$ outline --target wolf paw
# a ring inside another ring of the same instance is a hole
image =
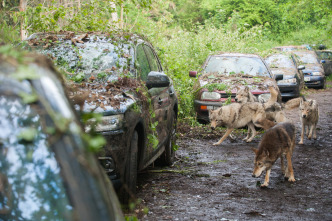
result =
[[[301,141],[297,144],[303,144],[303,141]]]
[[[213,143],[213,146],[218,146],[220,144],[218,143]]]
[[[291,177],[287,180],[290,182],[295,182],[295,178],[293,177]]]
[[[260,188],[267,188],[268,186],[268,184],[265,184],[265,183],[261,185]]]

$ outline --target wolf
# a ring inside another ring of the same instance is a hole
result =
[[[269,88],[271,96],[267,103],[254,102],[242,103],[232,103],[228,105],[219,108],[215,110],[209,110],[209,115],[210,125],[212,129],[213,129],[219,126],[226,126],[227,130],[223,137],[217,142],[212,145],[220,145],[230,134],[235,128],[239,128],[243,127],[247,125],[249,127],[247,136],[245,139],[246,142],[251,142],[257,133],[254,126],[268,129],[276,124],[275,123],[267,119],[265,109],[269,107],[274,104],[277,100],[278,92],[274,87],[270,86]],[[253,134],[250,136],[250,132]]]
[[[319,115],[318,104],[316,100],[301,100],[300,103],[299,107],[300,111],[300,117],[302,124],[301,137],[299,143],[299,144],[303,144],[304,135],[305,129],[306,131],[306,136],[307,136],[309,140],[313,137],[313,139],[317,139],[316,129],[319,117]]]
[[[287,122],[279,123],[265,132],[260,143],[258,149],[252,148],[255,153],[254,166],[254,170],[252,176],[257,178],[261,175],[263,171],[266,171],[265,179],[261,187],[267,187],[269,183],[269,178],[271,169],[276,160],[280,157],[281,164],[281,168],[284,175],[290,182],[295,182],[294,174],[293,169],[292,162],[291,158],[295,147],[295,135],[296,133],[294,124]],[[285,171],[284,164],[284,159],[285,155],[287,160],[287,167]]]
[[[285,122],[288,121],[288,120],[283,110],[283,108],[280,103],[276,102],[274,104],[267,107],[266,108],[266,115],[268,120],[277,122],[277,123],[281,122]],[[247,86],[243,87],[245,88],[240,88],[237,92],[236,94],[235,101],[239,103],[256,102],[261,102],[263,101],[259,101],[250,91],[249,87]]]

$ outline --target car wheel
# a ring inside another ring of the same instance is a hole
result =
[[[165,150],[158,160],[158,164],[162,166],[171,166],[174,161],[175,155],[175,151],[173,147],[176,143],[176,137],[177,119],[176,114],[173,110],[171,121],[171,125],[172,125],[170,130],[168,139],[165,145]]]
[[[123,179],[123,185],[121,193],[121,199],[122,203],[127,204],[128,204],[129,200],[134,199],[135,197],[136,192],[137,172],[137,165],[138,157],[137,159],[138,151],[138,133],[135,129],[131,138],[130,148],[125,168],[125,171]]]

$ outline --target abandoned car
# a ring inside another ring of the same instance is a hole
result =
[[[304,74],[304,79],[305,85],[309,88],[315,88],[319,89],[327,87],[326,86],[326,78],[323,67],[318,57],[314,51],[308,51],[294,51],[293,52],[298,58],[300,62],[300,64],[305,66],[305,69],[302,70]]]
[[[299,64],[299,62],[296,57],[291,53],[286,54],[284,53],[279,53],[277,54],[272,54],[265,58],[266,63],[268,64],[271,70],[273,75],[277,82],[282,98],[292,98],[299,97],[301,89],[303,89],[304,85],[304,76],[302,72],[305,66]]]
[[[199,122],[206,123],[209,121],[208,114],[208,110],[218,108],[226,103],[233,102],[237,91],[241,88],[247,86],[250,88],[251,93],[255,95],[260,102],[266,102],[270,96],[268,86],[274,86],[279,91],[278,102],[281,102],[281,96],[277,84],[264,60],[260,56],[253,54],[229,53],[222,53],[214,55],[210,55],[203,64],[201,68],[202,70],[198,75],[198,71],[190,71],[189,76],[198,78],[194,86],[194,105],[197,115],[197,119]]]
[[[66,94],[59,74],[55,70],[50,60],[39,54],[27,54],[12,50],[10,45],[0,47],[0,168],[0,220],[66,220],[70,221],[79,220],[124,220],[119,201],[111,183],[105,174],[94,154],[89,150],[89,146],[84,137],[84,130]]]
[[[332,50],[317,50],[315,51],[320,60],[322,65],[324,69],[325,75],[328,76],[332,74]]]
[[[177,120],[178,104],[177,96],[171,79],[165,74],[159,59],[152,45],[143,37],[133,34],[122,33],[102,34],[65,32],[58,34],[45,33],[32,35],[27,40],[29,47],[35,48],[53,59],[56,64],[65,72],[68,77],[71,91],[70,95],[77,109],[83,116],[92,114],[96,117],[86,121],[86,132],[102,134],[107,140],[107,144],[97,155],[120,195],[120,200],[126,202],[135,195],[137,172],[145,168],[157,160],[163,165],[170,165],[174,158],[176,124]],[[96,114],[102,115],[99,120]]]

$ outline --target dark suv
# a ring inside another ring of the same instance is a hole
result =
[[[163,165],[170,165],[174,158],[175,136],[178,106],[178,102],[172,81],[164,72],[158,57],[151,44],[144,38],[135,34],[103,34],[87,33],[75,34],[72,31],[60,34],[34,34],[27,40],[28,44],[51,57],[54,61],[68,76],[72,99],[81,113],[98,113],[102,115],[99,123],[95,124],[97,119],[87,121],[86,130],[99,133],[105,136],[108,142],[98,156],[107,173],[117,188],[121,186],[122,198],[125,202],[133,192],[135,194],[137,171],[145,168],[157,159]]]
[[[111,184],[94,155],[88,149],[87,144],[83,138],[83,130],[74,110],[65,94],[63,85],[58,74],[45,56],[30,54],[25,55],[18,51],[14,51],[8,46],[3,46],[0,50],[0,174],[0,220],[115,220],[124,220],[117,196]]]

